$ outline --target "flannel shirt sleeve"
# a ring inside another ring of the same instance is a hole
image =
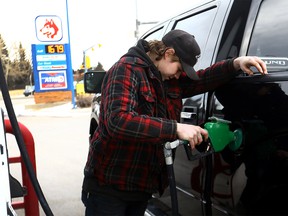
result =
[[[183,98],[191,97],[191,96],[203,93],[209,91],[214,90],[218,87],[228,82],[241,73],[241,71],[236,71],[234,68],[233,63],[234,59],[227,59],[229,60],[224,60],[216,63],[209,67],[203,70],[199,70],[196,72],[200,79],[195,81],[190,82],[192,81],[186,76],[182,77],[181,83],[183,91]]]

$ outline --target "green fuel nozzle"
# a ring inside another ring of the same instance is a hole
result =
[[[237,129],[232,132],[229,127],[230,121],[219,119],[215,117],[210,117],[209,120],[211,121],[204,124],[204,128],[208,131],[209,139],[200,144],[195,147],[199,153],[192,155],[192,151],[187,140],[182,140],[178,139],[172,142],[166,142],[163,149],[164,151],[165,161],[167,168],[170,189],[172,208],[174,215],[178,215],[178,208],[177,191],[176,187],[174,171],[173,166],[173,154],[172,150],[176,148],[180,145],[184,146],[188,159],[189,160],[195,160],[209,155],[215,152],[219,152],[223,150],[227,145],[232,151],[236,151],[241,146],[243,137],[242,131],[241,129]],[[204,147],[204,151],[200,150],[200,146]],[[206,145],[203,144],[206,143]]]
[[[230,130],[229,125],[231,122],[226,120],[220,119],[216,117],[211,117],[209,118],[210,122],[205,123],[204,127],[208,132],[210,141],[214,151],[216,152],[220,152],[221,151],[227,146],[231,149],[229,150],[235,151],[239,149],[242,143],[243,138],[243,134],[241,129],[237,129],[233,131]]]
[[[176,149],[179,145],[183,145],[189,161],[195,160],[209,155],[215,152],[219,152],[223,150],[227,145],[233,152],[239,149],[242,143],[243,138],[243,134],[241,129],[237,129],[233,131],[231,131],[229,126],[231,122],[226,120],[220,119],[216,117],[210,117],[209,120],[211,121],[204,124],[204,128],[208,131],[209,137],[208,141],[204,141],[199,145],[196,146],[197,152],[193,155],[191,149],[187,140],[180,140],[178,139],[172,142],[165,143],[164,148],[164,152],[165,160],[167,165],[173,164],[172,149]]]

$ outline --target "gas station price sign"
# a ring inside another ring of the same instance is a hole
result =
[[[35,60],[34,65],[36,65],[36,69],[39,71],[44,71],[42,70],[48,71],[53,70],[51,71],[58,70],[66,70],[67,68],[66,44],[39,44],[34,46],[32,51],[35,55]]]
[[[48,54],[61,54],[65,53],[64,46],[63,44],[48,44],[50,45],[45,45],[45,53]]]

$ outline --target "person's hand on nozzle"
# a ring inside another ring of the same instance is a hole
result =
[[[189,141],[189,143],[191,147],[192,151],[195,147],[195,146],[200,144],[204,141],[207,141],[208,139],[208,131],[204,129],[199,126],[191,125],[187,124],[177,123],[177,135],[179,139]]]

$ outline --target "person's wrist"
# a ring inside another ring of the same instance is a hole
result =
[[[181,133],[182,124],[181,123],[177,123],[176,133],[177,137],[179,137],[179,133],[180,135]]]
[[[241,57],[236,57],[238,58],[235,58],[233,62],[233,66],[236,71],[240,70],[240,59],[239,58]]]

